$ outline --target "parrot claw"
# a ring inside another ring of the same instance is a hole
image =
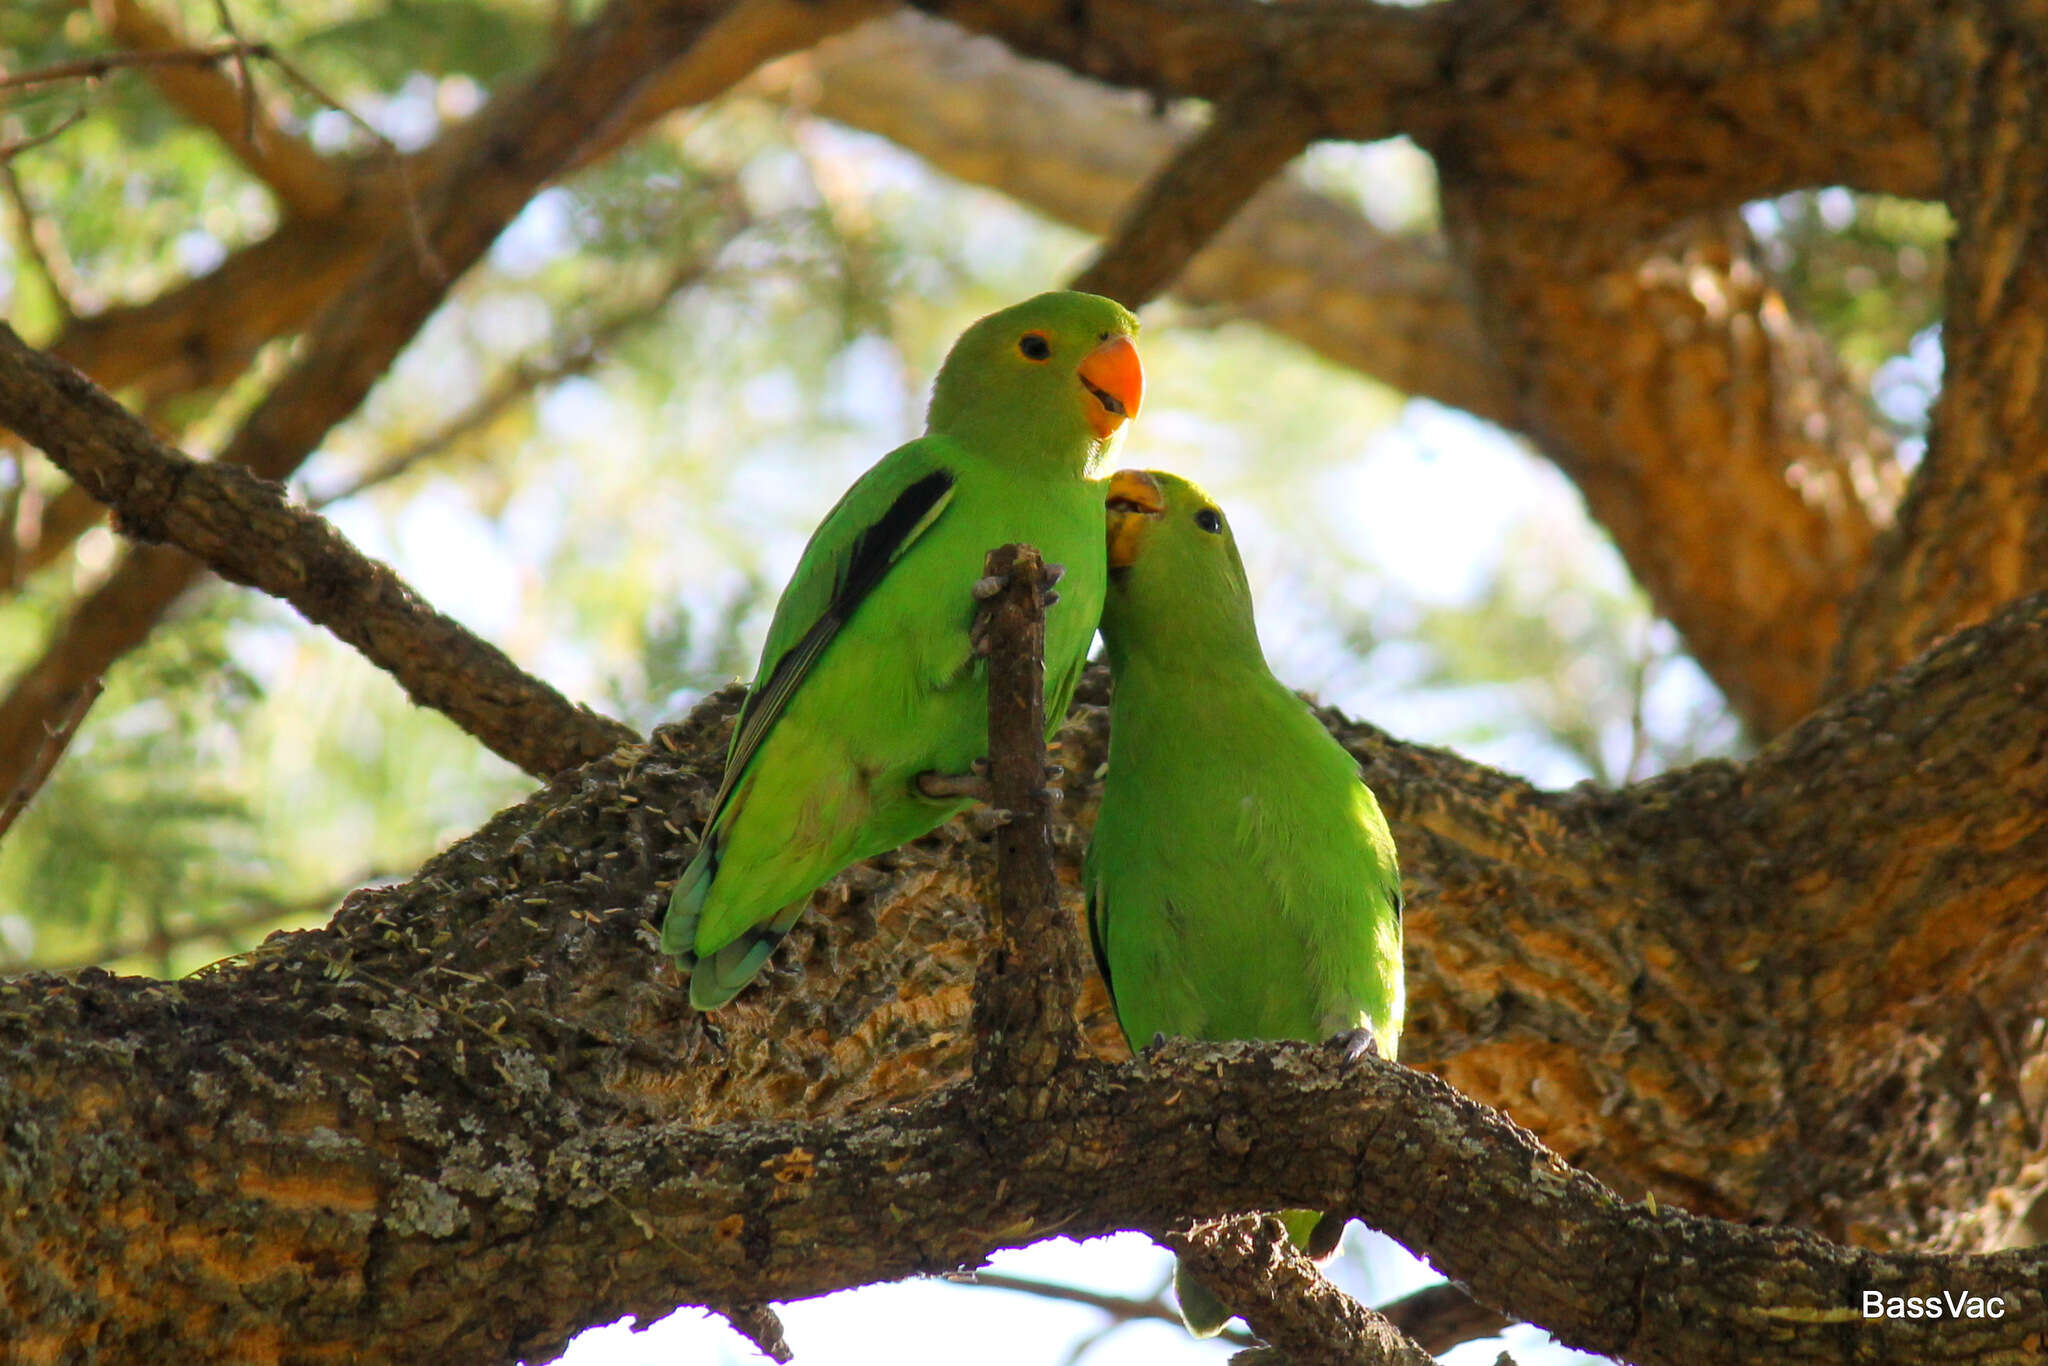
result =
[[[1380,1061],[1384,1056],[1379,1049],[1373,1032],[1368,1028],[1361,1027],[1336,1037],[1344,1045],[1344,1060],[1348,1063],[1355,1063],[1367,1057]]]
[[[991,797],[986,760],[977,760],[978,771],[962,774],[946,774],[928,770],[915,776],[914,783],[920,795],[935,800],[951,800],[964,797],[987,803]]]
[[[935,800],[952,800],[964,797],[983,803],[992,801],[989,760],[985,757],[972,760],[968,773],[950,774],[929,770],[915,775],[914,784],[920,795]],[[1065,771],[1062,765],[1049,763],[1044,767],[1047,786],[1038,792],[1048,803],[1056,804],[1064,800],[1064,791],[1055,784]],[[1007,821],[1011,813],[998,813]]]
[[[981,576],[972,587],[972,595],[978,603],[985,603],[997,596],[1008,584],[1010,576],[1002,574]],[[1066,571],[1064,565],[1056,563],[1046,563],[1043,567],[1041,597],[1042,606],[1050,607],[1059,600],[1054,588],[1063,578]]]

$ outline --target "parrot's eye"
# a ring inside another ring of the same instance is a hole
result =
[[[1028,332],[1018,341],[1018,348],[1022,355],[1033,361],[1045,361],[1051,356],[1051,347],[1046,337],[1040,332]]]
[[[1204,508],[1196,513],[1194,520],[1199,527],[1206,532],[1213,534],[1220,534],[1223,524],[1220,515],[1216,509],[1210,508]]]

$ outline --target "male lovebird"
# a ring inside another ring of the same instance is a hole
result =
[[[1396,1055],[1404,1001],[1400,883],[1391,833],[1357,763],[1269,670],[1259,644],[1247,578],[1227,522],[1214,502],[1192,484],[1171,474],[1124,470],[1111,477],[1107,493],[1109,582],[1101,624],[1113,679],[1109,768],[1084,874],[1091,942],[1126,1038],[1135,1051],[1161,1034],[1209,1040],[1319,1040],[1362,1029],[1388,1060]],[[1176,1289],[1189,1330],[1205,1337],[1221,1330],[1231,1311],[1191,1278],[1177,1273]],[[1341,1216],[1292,1211],[1284,1217],[1296,1242],[1327,1255],[1341,1234]]]
[[[818,887],[848,865],[923,835],[970,804],[964,775],[986,754],[987,669],[970,640],[986,552],[1008,542],[1026,542],[1066,571],[1046,622],[1046,706],[1049,727],[1063,718],[1097,624],[1105,584],[1102,484],[1089,476],[1143,396],[1134,316],[1112,300],[1056,291],[978,320],[955,343],[936,377],[924,435],[889,453],[855,482],[816,530],[777,606],[757,674],[736,721],[724,775],[698,849],[672,893],[661,945],[689,977],[692,1006],[704,1011],[726,1003],[756,974]]]

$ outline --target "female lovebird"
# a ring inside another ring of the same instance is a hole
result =
[[[936,377],[924,435],[889,453],[855,482],[815,532],[777,606],[756,676],[735,724],[726,769],[696,854],[672,892],[661,945],[690,979],[691,1003],[704,1011],[726,1003],[755,975],[819,886],[850,864],[919,837],[970,804],[963,775],[986,753],[987,669],[969,641],[986,552],[1007,542],[1027,542],[1066,572],[1046,623],[1046,704],[1049,727],[1063,718],[1095,629],[1105,585],[1102,485],[1089,477],[1143,397],[1134,316],[1110,299],[1074,292],[1046,293],[979,320],[957,340]]]
[[[1228,525],[1217,505],[1193,484],[1170,474],[1124,470],[1111,477],[1107,492],[1109,581],[1101,624],[1114,684],[1108,774],[1084,874],[1092,945],[1127,1040],[1137,1050],[1161,1034],[1212,1040],[1320,1040],[1363,1028],[1384,1058],[1394,1058],[1403,1014],[1402,895],[1391,833],[1354,760],[1268,668],[1258,641],[1248,581]],[[1205,1337],[1221,1330],[1231,1311],[1191,1278],[1176,1274],[1176,1289],[1189,1330]],[[1335,1251],[1341,1217],[1293,1211],[1285,1217],[1294,1239],[1316,1252]]]

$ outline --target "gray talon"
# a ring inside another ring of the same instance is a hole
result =
[[[919,794],[934,800],[950,800],[966,797],[985,803],[991,798],[987,776],[975,773],[961,774],[945,774],[934,771],[925,771],[917,775],[914,781]]]
[[[986,602],[999,594],[1008,582],[1007,575],[989,575],[976,580],[971,592],[977,601]]]
[[[1383,1058],[1372,1031],[1367,1028],[1357,1028],[1339,1037],[1345,1045],[1344,1054],[1345,1062],[1356,1062],[1369,1056],[1375,1059]]]

